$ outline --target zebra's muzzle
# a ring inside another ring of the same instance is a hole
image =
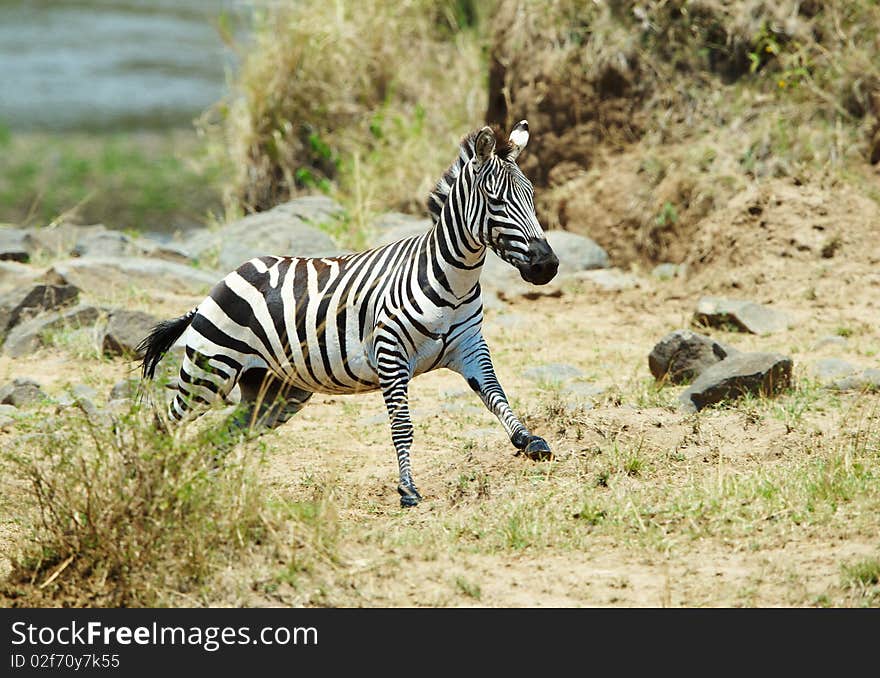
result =
[[[527,261],[515,264],[522,278],[529,283],[540,285],[550,282],[558,273],[559,260],[545,239],[534,239],[529,244]]]

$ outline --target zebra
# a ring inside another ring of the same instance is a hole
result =
[[[181,336],[186,347],[167,418],[177,421],[197,417],[206,406],[226,397],[237,383],[240,387],[242,408],[228,425],[256,434],[281,425],[304,406],[314,393],[345,394],[381,390],[388,413],[399,473],[398,491],[402,508],[418,505],[422,498],[414,481],[410,456],[414,433],[408,406],[408,383],[417,375],[443,367],[459,373],[501,423],[515,449],[535,460],[551,458],[549,443],[530,432],[515,415],[498,380],[481,327],[483,316],[480,275],[488,249],[518,270],[523,280],[541,286],[555,277],[559,263],[537,219],[532,185],[515,162],[530,137],[526,119],[515,126],[507,139],[487,125],[461,139],[458,156],[427,198],[432,225],[428,232],[359,253],[323,258],[264,256],[251,259],[221,280],[201,303],[183,316],[157,324],[139,346],[144,380],[153,378],[159,361]]]

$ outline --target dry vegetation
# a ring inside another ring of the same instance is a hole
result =
[[[535,182],[543,222],[592,235],[608,249],[616,266],[666,260],[689,264],[688,276],[645,280],[640,289],[610,292],[576,281],[555,298],[520,300],[488,313],[485,326],[500,378],[530,425],[553,445],[555,460],[536,464],[514,455],[501,429],[456,375],[441,371],[419,377],[412,389],[415,474],[426,501],[416,510],[400,510],[394,490],[396,467],[380,396],[318,397],[293,420],[258,441],[217,440],[215,411],[172,438],[154,431],[149,409],[135,406],[103,418],[44,402],[0,431],[0,548],[7,577],[0,602],[9,605],[98,605],[877,606],[880,602],[880,393],[834,392],[815,382],[810,365],[821,357],[840,357],[869,368],[880,354],[877,314],[880,256],[877,174],[880,104],[878,4],[870,2],[535,2],[504,0],[490,7],[466,2],[265,4],[235,92],[203,121],[212,145],[240,171],[228,190],[233,209],[262,209],[299,191],[327,190],[344,201],[356,230],[382,209],[420,210],[425,193],[451,159],[457,138],[487,117],[502,123],[529,118],[534,138],[522,160]],[[718,338],[742,349],[784,351],[795,359],[796,384],[776,399],[747,398],[690,415],[675,409],[679,389],[652,382],[646,367],[647,352],[663,334],[688,324],[697,297],[711,292],[783,306],[798,318],[796,327],[766,338],[717,331]],[[86,382],[103,394],[133,366],[101,357],[83,334],[61,332],[33,358],[0,358],[0,380],[40,374],[50,395],[61,395],[69,383]],[[565,383],[535,383],[522,375],[529,366],[557,361],[579,367],[581,385],[602,386],[602,395],[584,396]],[[134,289],[121,303],[172,317],[199,299]],[[842,346],[820,342],[829,335],[846,338]],[[218,463],[217,446],[232,450]]]
[[[359,228],[380,209],[420,210],[427,193],[449,162],[448,148],[482,119],[486,107],[479,41],[472,26],[477,20],[477,3],[415,0],[403,3],[372,0],[357,3],[345,2],[257,3],[253,46],[241,46],[242,69],[230,97],[207,115],[203,124],[218,151],[237,173],[228,189],[227,199],[234,208],[250,211],[264,210],[299,192],[339,188]]]

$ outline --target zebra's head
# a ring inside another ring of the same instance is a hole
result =
[[[506,142],[497,143],[494,131],[488,126],[481,129],[474,140],[474,155],[471,161],[474,167],[475,187],[485,204],[485,219],[480,228],[479,238],[482,243],[490,248],[503,260],[517,268],[522,278],[528,282],[540,285],[548,283],[557,273],[559,261],[548,243],[535,213],[533,187],[516,163],[516,158],[527,144],[529,137],[527,120],[522,120],[514,128]]]

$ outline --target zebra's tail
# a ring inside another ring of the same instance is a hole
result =
[[[183,333],[191,323],[197,311],[197,307],[184,315],[174,319],[160,322],[152,329],[147,337],[138,345],[137,350],[138,355],[142,355],[142,369],[143,377],[153,379],[157,366],[166,353]]]

